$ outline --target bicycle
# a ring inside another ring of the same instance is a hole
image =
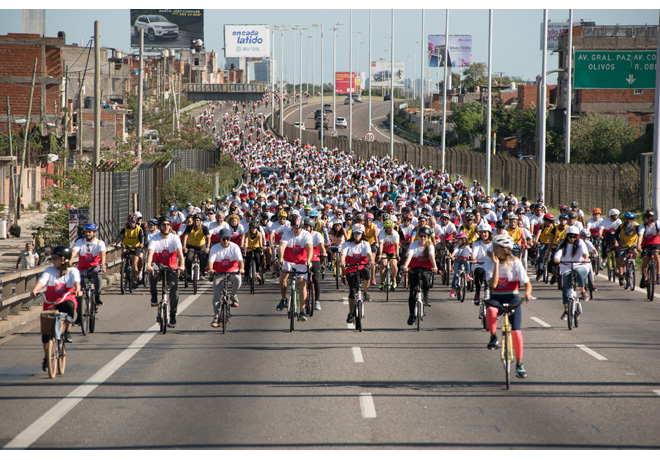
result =
[[[353,319],[353,323],[357,331],[361,332],[363,331],[364,307],[364,301],[362,297],[361,287],[362,281],[360,278],[359,271],[361,267],[370,267],[371,263],[359,263],[357,264],[348,264],[344,267],[348,268],[355,267],[357,268],[357,289],[355,293],[355,300],[352,313]]]
[[[624,258],[624,272],[623,279],[624,281],[623,286],[624,290],[627,289],[634,291],[635,287],[636,267],[635,260],[629,251]]]
[[[616,282],[616,271],[615,250],[615,246],[608,246],[608,253],[606,257],[606,264],[608,276],[608,281]]]
[[[571,265],[571,284],[568,293],[568,303],[567,316],[568,328],[570,331],[574,327],[578,327],[578,317],[582,314],[582,309],[580,301],[580,297],[576,288],[576,283],[577,279],[576,272],[574,268],[575,262],[572,261],[568,262],[560,262],[560,264]]]
[[[486,301],[490,299],[490,287],[484,275],[481,284],[480,291],[482,295],[479,302],[479,319],[481,320],[483,329],[487,331],[486,308]],[[483,265],[483,262],[475,262],[474,265]]]
[[[337,291],[339,288],[339,283],[341,275],[340,264],[339,249],[336,245],[330,248],[333,256],[332,264],[333,268],[333,274],[335,279],[336,289]]]
[[[464,264],[461,264],[458,275],[458,278],[456,286],[456,294],[457,300],[462,303],[465,299],[466,291],[468,286],[467,279],[467,275]]]
[[[287,283],[292,282],[289,300],[287,304],[287,317],[290,323],[290,333],[294,330],[295,319],[299,316],[300,312],[299,295],[299,290],[297,280],[297,276],[309,273],[309,269],[303,272],[297,271],[294,267],[288,271],[281,270],[284,272],[294,276],[289,276]],[[311,280],[307,280],[308,283]],[[309,294],[308,299],[309,301]]]
[[[97,275],[94,273],[86,273],[84,276],[85,284],[85,288],[83,291],[83,295],[84,305],[81,317],[81,327],[83,335],[86,335],[88,330],[91,334],[95,332],[95,326],[96,316],[98,312],[98,308],[96,304],[96,293],[92,279]]]
[[[228,323],[231,316],[230,309],[230,298],[229,289],[231,281],[228,276],[239,272],[228,272],[224,273],[224,277],[220,283],[222,285],[221,294],[219,313],[219,319],[222,326],[222,333],[225,334]]]
[[[188,248],[188,251],[194,251],[193,258],[189,274],[186,269],[185,275],[184,288],[188,288],[188,279],[189,275],[193,286],[193,292],[195,296],[197,294],[198,286],[198,282],[200,278],[201,274],[201,267],[199,261],[199,250],[192,248]]]
[[[415,271],[418,275],[418,282],[414,289],[415,305],[413,312],[415,319],[417,331],[420,331],[420,324],[423,319],[425,315],[425,303],[423,297],[423,293],[421,285],[421,274],[425,269],[417,267],[419,268],[414,268],[410,271]],[[433,272],[431,269],[431,275]],[[430,284],[429,287],[430,290]]]
[[[647,298],[649,301],[653,301],[654,297],[655,283],[656,285],[657,279],[658,270],[655,259],[655,255],[659,252],[656,250],[652,250],[648,255],[650,259],[647,268],[646,280]]]
[[[386,293],[386,302],[389,302],[389,294],[392,289],[393,285],[391,266],[391,259],[387,257],[387,263],[386,263],[384,280],[383,285],[383,289]]]
[[[64,331],[67,320],[67,314],[55,310],[51,312],[45,312],[40,315],[41,327],[41,333],[49,337],[46,354],[47,364],[47,369],[49,378],[54,379],[57,374],[64,374],[66,367],[66,349],[64,337]]]
[[[514,359],[514,354],[510,322],[509,317],[517,307],[521,305],[523,301],[523,298],[514,304],[510,304],[506,303],[502,304],[495,300],[489,299],[485,301],[487,307],[493,307],[498,309],[498,318],[503,316],[502,329],[502,336],[501,357],[505,372],[506,390],[510,389],[511,378],[511,364]]]
[[[594,258],[591,259],[592,269],[595,277],[596,276],[597,276],[600,270],[600,267],[602,262],[602,258],[599,250],[598,256]],[[600,248],[600,238],[592,236],[591,239],[592,239],[592,243],[595,248]]]
[[[255,290],[255,284],[258,278],[257,275],[257,267],[256,260],[254,256],[255,251],[251,251],[250,263],[246,274],[250,288],[250,294],[254,294]],[[261,276],[260,284],[262,279],[263,281],[263,276]]]
[[[162,281],[161,298],[158,305],[157,321],[160,326],[160,332],[165,335],[167,331],[168,319],[169,295],[169,287],[167,282],[168,274],[176,271],[169,267],[162,267],[159,271],[157,280]]]
[[[138,257],[132,251],[139,248],[132,246],[128,245],[124,245],[121,247],[125,250],[122,258],[120,274],[120,290],[122,295],[125,294],[125,290],[131,292],[132,294],[134,289],[132,279],[132,256]]]
[[[325,276],[326,266],[327,260],[327,256],[320,256],[320,268],[321,280],[324,280]]]
[[[447,247],[442,247],[440,254],[440,263],[437,267],[441,267],[442,273],[442,282],[445,286],[449,286],[450,282],[451,261]]]

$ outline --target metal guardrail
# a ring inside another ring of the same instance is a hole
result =
[[[261,93],[266,92],[266,85],[261,83],[245,84],[230,83],[220,84],[204,84],[190,83],[185,86],[185,91],[190,93],[193,92],[200,92],[204,93],[213,92],[225,92],[248,93]]]

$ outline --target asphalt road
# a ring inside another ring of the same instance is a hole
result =
[[[474,304],[449,299],[447,287],[436,286],[431,292],[431,303],[419,333],[407,325],[407,292],[398,289],[386,304],[383,293],[372,291],[373,300],[366,304],[365,330],[360,333],[346,326],[347,289],[327,277],[322,283],[322,310],[290,334],[285,313],[274,310],[280,296],[271,277],[253,296],[243,287],[226,335],[210,327],[212,316],[209,282],[197,296],[183,289],[177,327],[163,336],[155,331],[155,315],[144,287],[132,295],[119,295],[117,287],[105,291],[96,333],[83,337],[78,329],[69,348],[66,373],[51,381],[40,368],[42,356],[38,322],[28,323],[0,341],[0,446],[20,448],[101,448],[358,449],[399,448],[464,449],[660,448],[660,339],[658,335],[660,299],[648,303],[643,293],[626,291],[600,278],[596,299],[585,304],[580,327],[570,332],[561,317],[560,292],[553,286],[533,282],[536,300],[523,306],[524,361],[529,375],[527,379],[515,379],[507,392],[499,352],[487,351],[488,334],[481,329]]]

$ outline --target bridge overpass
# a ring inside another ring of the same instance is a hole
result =
[[[264,94],[267,90],[266,85],[262,83],[242,84],[229,83],[227,84],[202,84],[188,83],[185,88],[185,92],[189,100],[202,101],[223,100],[254,101],[262,99]]]

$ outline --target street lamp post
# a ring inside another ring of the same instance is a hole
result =
[[[393,94],[394,84],[393,82],[394,70],[394,10],[393,8],[391,11],[391,34],[390,77],[390,145],[389,160],[393,159],[394,155],[394,98]]]
[[[372,104],[371,91],[372,85],[371,58],[372,58],[371,54],[372,48],[371,44],[372,32],[372,12],[370,8],[369,13],[369,29],[368,52],[368,57],[369,79],[369,89],[368,112],[368,130],[371,131],[372,129]]]
[[[336,132],[336,31],[338,30],[338,26],[343,26],[343,24],[336,23],[338,24],[334,24],[331,30],[333,31],[333,132]]]
[[[323,150],[324,146],[324,122],[325,112],[324,108],[323,87],[323,24],[312,24],[312,28],[319,27],[321,35],[320,58],[320,70],[321,74],[320,85],[320,90],[321,98],[320,105],[322,117],[321,116],[320,145],[320,150]],[[334,119],[334,113],[333,116]]]

